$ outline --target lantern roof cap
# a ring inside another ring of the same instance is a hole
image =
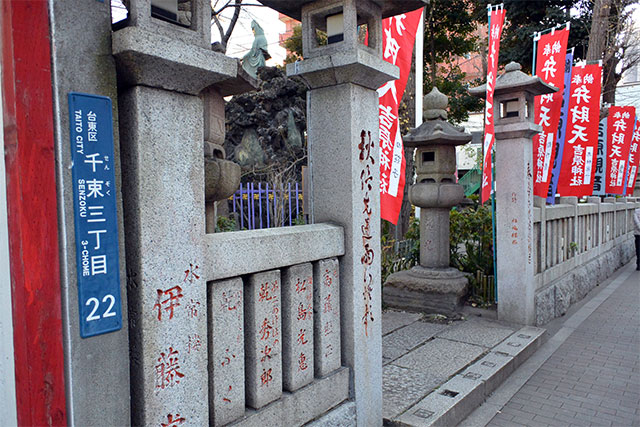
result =
[[[460,127],[453,125],[446,121],[447,115],[446,108],[448,104],[448,97],[440,92],[435,86],[423,99],[423,103],[425,110],[423,116],[425,121],[417,128],[411,130],[403,139],[406,146],[411,147],[418,147],[440,145],[451,145],[455,146],[464,144],[472,140],[472,135]]]
[[[373,0],[371,1],[381,7],[382,11],[382,19],[386,18],[414,10],[425,6],[429,0]],[[318,0],[257,0],[262,4],[299,21],[301,20],[301,11],[303,6]]]
[[[522,68],[520,64],[515,62],[511,62],[505,66],[505,72],[501,75],[497,77],[495,85],[494,95],[500,95],[505,93],[525,90],[535,95],[539,95],[557,92],[558,88],[543,81],[540,77],[529,75],[521,71]],[[481,97],[486,97],[486,84],[469,89],[469,93],[474,96]]]

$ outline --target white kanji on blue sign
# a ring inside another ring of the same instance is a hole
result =
[[[122,326],[122,309],[120,288],[118,230],[116,207],[112,113],[112,103],[109,97],[77,93],[68,93],[69,108],[75,229],[80,327],[80,336],[84,338],[119,330]]]

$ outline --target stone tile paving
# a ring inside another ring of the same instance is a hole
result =
[[[436,373],[440,376],[447,378],[451,376],[478,358],[485,352],[484,348],[474,345],[437,338],[435,338],[393,362],[394,365],[418,370],[425,372]]]
[[[383,367],[383,419],[392,419],[415,403],[421,399],[429,392],[447,380],[441,376],[403,367],[396,366],[392,364]]]
[[[385,310],[382,315],[382,332],[383,336],[384,336],[394,331],[418,320],[424,316],[420,313],[412,313],[400,311],[390,310]]]
[[[572,425],[581,426],[589,425],[602,426],[640,426],[640,273],[634,273],[582,323],[509,401],[488,425],[493,426],[568,426]]]
[[[416,321],[389,334],[383,338],[383,364],[388,363],[402,356],[411,350],[431,339],[438,333],[446,329],[449,325],[431,323],[420,321]]]
[[[424,322],[422,314],[394,311],[385,311],[382,318],[383,336],[383,417],[388,420],[393,419],[445,382],[452,376],[483,355],[491,348],[511,334],[514,330],[496,322],[477,318],[445,324]]]
[[[487,348],[492,348],[501,342],[514,332],[516,329],[507,328],[492,322],[480,319],[471,319],[464,322],[458,322],[445,330],[437,334],[438,337],[456,341],[478,345]]]

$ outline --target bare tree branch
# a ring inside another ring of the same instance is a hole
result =
[[[235,9],[227,31],[222,38],[221,43],[223,47],[225,52],[227,47],[228,40],[229,40],[237,22],[240,14],[241,8],[240,6],[243,0],[235,0]]]

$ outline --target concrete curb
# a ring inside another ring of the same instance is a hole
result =
[[[464,419],[475,409],[519,366],[527,360],[540,346],[545,329],[527,326],[517,331],[503,341],[484,356],[451,378],[445,383],[385,425],[396,426],[450,426],[459,424]]]

